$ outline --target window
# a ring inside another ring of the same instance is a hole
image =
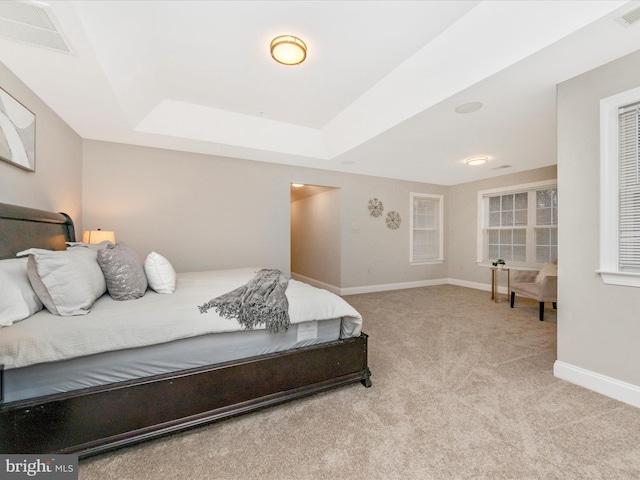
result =
[[[598,271],[605,283],[632,286],[640,286],[640,87],[632,90],[601,100],[601,180],[600,267]]]
[[[536,220],[534,229],[535,263],[540,264],[548,263],[557,258],[557,235],[558,213],[557,188],[554,187],[535,191]]]
[[[410,246],[410,264],[416,264],[439,263],[443,261],[443,195],[435,195],[410,193],[411,203],[410,207],[411,211],[410,224],[411,237]]]
[[[487,190],[478,192],[478,223],[480,230],[478,234],[478,263],[488,263],[500,258],[511,264],[526,266],[537,266],[551,261],[557,258],[557,230],[558,208],[557,188],[555,180],[551,182],[543,182],[500,189]]]

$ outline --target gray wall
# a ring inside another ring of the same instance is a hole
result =
[[[273,164],[96,141],[84,140],[83,145],[83,211],[86,228],[115,230],[117,241],[128,243],[142,257],[154,250],[170,259],[177,271],[194,271],[251,266],[265,266],[290,271],[290,182],[340,187],[341,214],[338,219],[341,238],[341,288],[443,279],[447,277],[447,264],[409,266],[409,214],[410,192],[446,194],[447,187],[314,169]],[[386,211],[397,210],[404,219],[399,230],[389,230],[383,217],[374,218],[369,215],[368,200],[374,197],[382,199]]]
[[[10,71],[0,62],[0,87],[29,109],[36,117],[36,144],[35,173],[26,171],[0,160],[0,202],[21,205],[51,211],[62,211],[69,214],[77,224],[78,228],[82,228],[81,206],[82,190],[82,139]]]
[[[558,85],[558,173],[560,202],[559,219],[559,258],[558,357],[559,361],[609,377],[640,386],[640,290],[632,287],[605,285],[596,271],[599,267],[599,215],[600,149],[599,100],[640,86],[640,51],[639,51]]]

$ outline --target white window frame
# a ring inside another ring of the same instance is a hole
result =
[[[445,196],[436,194],[429,194],[410,192],[410,252],[409,261],[410,265],[417,265],[436,264],[444,262],[444,210],[443,205]],[[413,240],[414,224],[414,198],[425,198],[431,200],[436,200],[438,204],[438,227],[437,227],[439,236],[438,241],[438,254],[436,257],[422,260],[414,260],[414,244]]]
[[[485,198],[490,196],[520,193],[526,191],[531,192],[542,189],[549,188],[557,188],[557,179],[551,179],[537,182],[483,190],[477,192],[477,254],[476,263],[480,266],[492,266],[490,259],[484,260],[485,246],[485,234],[484,230],[485,224],[485,218],[488,217],[485,207],[486,203]],[[514,264],[524,269],[531,268],[531,270],[540,266],[534,263],[521,263],[519,262]],[[527,249],[534,249],[534,240],[527,237]],[[533,253],[528,251],[527,258],[534,258]],[[529,202],[535,202],[533,195],[529,195]],[[534,231],[536,226],[533,226]]]
[[[640,87],[600,100],[600,253],[600,265],[597,271],[605,284],[640,287],[640,273],[619,271],[619,186],[618,111],[620,107],[640,101]]]

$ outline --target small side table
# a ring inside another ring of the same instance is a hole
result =
[[[507,302],[509,298],[510,286],[510,269],[505,267],[501,268],[495,267],[490,267],[492,274],[492,285],[491,298],[495,303],[499,302],[498,292],[499,282],[499,272],[506,272],[507,276]]]

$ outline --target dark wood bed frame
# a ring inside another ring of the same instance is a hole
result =
[[[11,454],[77,453],[80,457],[84,457],[281,403],[347,384],[360,382],[367,387],[371,387],[370,372],[367,362],[367,334],[358,337],[292,350],[161,375],[20,401],[2,403],[2,366],[0,366],[0,453]],[[65,241],[75,241],[74,224],[66,214],[48,212],[0,203],[0,259],[13,258],[18,251],[33,247],[57,250],[66,249]]]

